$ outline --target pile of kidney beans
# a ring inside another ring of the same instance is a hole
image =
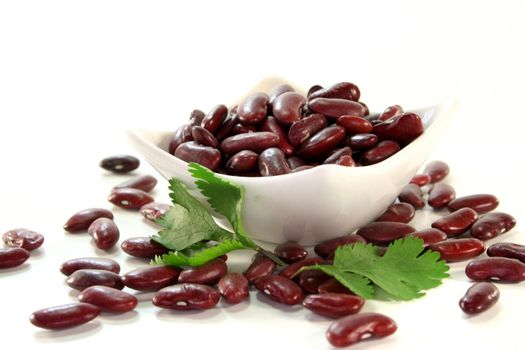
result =
[[[363,166],[378,163],[393,155],[425,131],[419,115],[406,112],[398,105],[389,106],[383,113],[370,115],[367,106],[360,101],[360,90],[356,85],[348,82],[342,82],[329,87],[313,86],[305,97],[287,84],[276,86],[269,95],[259,92],[251,94],[230,110],[224,105],[218,105],[206,114],[200,110],[195,110],[191,113],[188,124],[180,126],[175,132],[170,142],[168,152],[187,162],[196,162],[216,172],[242,176],[272,176],[301,171],[322,164],[336,164],[344,166]]]
[[[121,242],[121,249],[129,255],[144,259],[145,266],[120,274],[120,264],[113,259],[98,257],[75,258],[64,262],[60,267],[70,287],[80,291],[77,302],[38,310],[31,315],[30,321],[36,326],[48,329],[64,329],[85,323],[95,318],[100,312],[119,313],[133,310],[138,302],[136,295],[122,289],[156,292],[151,301],[158,307],[176,310],[201,310],[215,307],[221,299],[230,304],[240,303],[248,298],[251,286],[275,302],[288,305],[301,305],[314,313],[336,320],[327,328],[326,337],[333,346],[347,346],[367,338],[380,338],[396,332],[397,324],[390,317],[374,312],[359,313],[366,301],[318,269],[295,275],[301,267],[319,263],[330,263],[337,247],[358,242],[368,242],[378,245],[384,254],[391,241],[410,235],[421,238],[428,249],[439,252],[444,260],[451,262],[470,260],[485,252],[485,242],[515,227],[515,219],[508,214],[494,211],[499,203],[495,195],[479,194],[456,198],[453,187],[440,181],[447,176],[449,169],[445,162],[435,161],[428,164],[422,174],[416,175],[400,194],[398,200],[373,222],[359,229],[356,233],[325,241],[314,247],[315,257],[298,243],[289,242],[278,245],[273,252],[288,265],[279,266],[265,255],[257,254],[243,273],[228,272],[227,256],[220,257],[200,267],[181,269],[173,267],[148,265],[149,260],[168,251],[165,247],[145,237],[128,238]],[[525,246],[511,243],[495,243],[486,250],[488,257],[475,258],[466,266],[465,273],[474,283],[459,301],[459,305],[466,314],[477,314],[491,307],[499,299],[499,290],[492,282],[520,282],[525,280]],[[113,188],[108,200],[121,208],[139,211],[146,219],[153,221],[169,209],[169,205],[155,202],[149,192],[155,187],[156,179],[148,175],[135,177]],[[99,208],[89,208],[74,214],[64,225],[64,229],[71,234],[89,232],[98,249],[109,249],[117,243],[120,235],[110,210]],[[22,265],[29,256],[28,250],[39,248],[44,239],[43,235],[26,229],[14,229],[1,236],[7,248],[0,249],[0,269]],[[436,210],[447,209],[450,213],[433,222],[430,228],[417,231],[409,224],[418,209],[423,208],[427,203]],[[114,156],[100,163],[104,168],[120,174],[138,168],[138,159],[127,156]]]

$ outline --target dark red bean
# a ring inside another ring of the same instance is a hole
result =
[[[322,264],[325,262],[323,259],[316,257],[312,257],[314,258],[306,258],[304,259],[291,264],[284,268],[279,274],[279,275],[284,277],[287,278],[292,278],[302,267],[309,266],[317,264]]]
[[[361,309],[365,302],[363,298],[355,295],[336,293],[325,293],[321,294],[311,295],[306,296],[302,303],[302,305],[314,313],[331,318],[339,318],[358,313]]]
[[[171,140],[170,141],[169,147],[168,149],[169,153],[173,155],[178,146],[186,142],[193,141],[192,131],[193,127],[193,125],[187,124],[180,126],[175,132]]]
[[[266,118],[267,114],[267,107],[269,100],[269,96],[264,93],[257,92],[250,95],[243,100],[239,105],[237,110],[238,116],[239,121],[243,124],[259,124]]]
[[[424,242],[425,247],[427,247],[432,244],[446,240],[448,237],[446,233],[438,229],[434,228],[429,228],[427,229],[419,230],[415,232],[409,234],[409,236],[414,236],[419,238],[423,240]]]
[[[456,193],[453,187],[447,184],[443,183],[438,183],[433,185],[429,192],[428,203],[430,206],[436,209],[440,209],[446,207],[449,202],[455,199]]]
[[[260,152],[268,148],[272,147],[277,146],[279,142],[279,138],[276,134],[269,132],[254,132],[250,133],[245,133],[231,136],[223,140],[221,144],[221,150],[227,155],[232,155],[239,152],[243,150],[250,150],[256,152]]]
[[[402,202],[408,203],[417,209],[422,209],[425,205],[423,198],[423,193],[420,187],[414,184],[407,184],[402,190],[398,197],[399,201]]]
[[[358,151],[362,151],[370,149],[377,144],[379,139],[376,135],[364,133],[365,134],[357,134],[349,136],[346,141],[346,145],[352,148],[352,150]]]
[[[348,147],[342,147],[344,148],[336,149],[327,157],[323,163],[324,164],[336,164],[339,159],[343,156],[352,156],[352,150]]]
[[[232,130],[233,135],[237,135],[239,134],[256,132],[257,130],[257,128],[255,126],[251,125],[244,125],[239,123],[239,124],[234,125],[233,129]]]
[[[376,221],[399,222],[403,223],[407,223],[411,221],[415,215],[415,211],[413,206],[407,203],[397,203],[391,205],[381,216],[376,219]]]
[[[494,195],[488,194],[477,194],[456,198],[448,203],[448,209],[452,212],[457,210],[463,208],[467,207],[475,210],[478,214],[482,214],[491,211],[497,207],[500,201]]]
[[[361,313],[344,317],[336,321],[330,325],[326,333],[326,336],[331,345],[338,347],[345,347],[356,343],[364,339],[375,338],[379,338],[391,335],[397,330],[397,325],[394,320],[382,314],[369,312],[370,313]]]
[[[215,133],[215,137],[219,142],[226,138],[226,137],[230,136],[234,133],[234,129],[236,125],[241,125],[243,124],[238,124],[238,119],[237,115],[230,115],[220,126]]]
[[[358,87],[354,84],[349,82],[340,82],[329,87],[325,88],[320,87],[313,91],[308,94],[309,99],[312,99],[320,97],[329,98],[348,99],[346,100],[358,101],[360,97],[360,91]]]
[[[275,262],[269,258],[261,254],[256,254],[247,270],[243,272],[244,275],[248,280],[251,283],[257,279],[266,275],[271,274],[275,270],[276,266]]]
[[[87,230],[91,223],[97,219],[103,217],[113,219],[113,215],[112,212],[106,209],[98,208],[90,208],[78,212],[71,216],[64,225],[63,229],[71,233]]]
[[[345,129],[337,125],[333,125],[319,131],[302,144],[297,153],[299,157],[308,159],[317,158],[327,154],[336,148],[339,143],[345,138]]]
[[[129,172],[138,168],[140,164],[139,159],[133,156],[129,155],[116,155],[114,156],[108,157],[101,160],[99,165],[103,168],[112,172],[121,174]]]
[[[200,126],[206,129],[212,133],[216,131],[226,118],[228,114],[228,108],[224,105],[221,104],[214,107],[203,119]]]
[[[285,155],[282,150],[278,148],[273,147],[265,150],[259,155],[258,162],[258,168],[261,176],[273,176],[286,174],[292,172],[286,160]]]
[[[522,245],[514,243],[497,243],[490,246],[487,250],[487,255],[493,257],[504,257],[509,258],[516,259],[524,263],[525,263],[525,245]]]
[[[120,265],[114,260],[108,258],[96,257],[84,257],[82,258],[76,258],[68,260],[60,266],[60,272],[67,276],[71,275],[74,271],[85,269],[104,270],[112,272],[116,274],[120,273]]]
[[[279,143],[278,143],[277,147],[282,150],[287,157],[292,155],[295,150],[294,146],[289,143],[286,132],[284,131],[278,123],[275,117],[269,116],[263,123],[261,127],[261,131],[273,132],[274,134],[278,135],[279,139]]]
[[[430,183],[431,179],[429,175],[427,174],[417,174],[410,180],[410,184],[414,184],[419,186],[422,187]]]
[[[450,170],[448,164],[442,161],[433,161],[429,163],[428,163],[424,170],[424,173],[429,175],[431,178],[431,183],[434,183],[440,181],[446,177],[449,174]]]
[[[301,166],[304,166],[305,164],[305,163],[302,159],[298,157],[293,156],[288,158],[287,157],[287,162],[292,170],[293,170]]]
[[[162,255],[168,253],[168,249],[160,244],[152,240],[148,237],[135,237],[133,238],[129,238],[125,240],[121,243],[121,249],[128,254],[135,257],[151,259],[158,255]]]
[[[149,266],[147,267],[143,267],[132,270],[126,273],[122,276],[122,280],[125,286],[132,289],[143,291],[155,291],[166,286],[176,283],[181,270],[175,267],[163,266]]]
[[[334,163],[337,165],[345,166],[350,167],[354,167],[356,166],[356,162],[354,160],[351,155],[343,155]]]
[[[313,135],[327,126],[327,121],[324,115],[320,114],[313,114],[309,116],[295,122],[290,126],[288,133],[288,137],[291,144],[295,146],[299,146]]]
[[[323,87],[319,85],[315,85],[311,86],[307,92],[307,96],[309,99],[311,95],[315,92],[323,89]]]
[[[410,225],[398,222],[373,222],[366,225],[359,229],[356,233],[357,234],[364,237],[367,241],[376,244],[387,244],[397,239],[404,237],[410,233],[415,232],[415,229]]]
[[[212,147],[204,146],[198,144],[194,141],[190,141],[182,144],[178,146],[174,154],[178,158],[187,162],[195,162],[212,170],[216,170],[220,166],[221,158],[221,152],[217,149]]]
[[[219,147],[219,143],[215,137],[211,132],[204,128],[199,126],[194,126],[192,129],[192,136],[194,141],[203,146],[211,147],[213,148],[217,148]]]
[[[281,84],[272,89],[269,95],[269,104],[273,104],[276,98],[280,95],[286,92],[293,92],[295,91],[293,87],[287,84]]]
[[[293,242],[287,242],[278,245],[275,247],[274,252],[280,259],[287,263],[291,263],[299,261],[304,259],[308,256],[308,251],[301,245],[297,243]]]
[[[284,125],[289,125],[301,119],[301,110],[306,102],[306,98],[302,95],[296,92],[286,92],[276,97],[272,104],[272,108],[273,114],[278,121]]]
[[[380,140],[391,140],[396,141],[399,145],[404,146],[411,142],[424,132],[424,127],[420,117],[416,113],[404,113],[374,126],[372,132],[378,136]]]
[[[316,245],[314,248],[315,253],[321,257],[325,258],[333,252],[339,247],[345,245],[359,243],[367,243],[366,239],[361,236],[352,234],[348,235],[339,237],[324,241]]]
[[[249,284],[248,280],[244,275],[237,273],[230,273],[225,275],[219,280],[218,285],[218,289],[222,296],[225,301],[231,304],[236,304],[241,302],[245,300],[249,297]]]
[[[42,245],[44,241],[44,237],[42,234],[23,228],[17,228],[6,232],[2,235],[2,239],[5,245],[5,246],[13,248],[21,248],[25,249],[29,251],[34,250],[38,248]]]
[[[198,267],[194,267],[183,270],[180,274],[178,278],[178,283],[195,283],[209,285],[213,285],[217,284],[221,277],[227,274],[228,270],[228,267],[223,259],[216,259]]]
[[[142,206],[146,204],[154,201],[154,198],[146,192],[137,189],[129,188],[123,188],[112,191],[108,197],[108,201],[119,207],[126,209],[139,210]]]
[[[78,299],[81,302],[92,304],[107,312],[127,312],[133,310],[136,306],[138,302],[137,298],[130,294],[117,289],[104,286],[92,286],[85,289],[79,294]]]
[[[367,119],[353,115],[343,115],[338,118],[336,122],[339,125],[345,128],[348,133],[351,134],[370,133],[374,127],[372,125]]]
[[[202,121],[206,115],[204,112],[198,109],[194,109],[190,114],[189,121],[191,126],[199,126],[201,125]]]
[[[385,140],[380,142],[372,148],[364,152],[361,156],[360,160],[363,165],[370,165],[378,163],[390,157],[396,153],[400,150],[400,146],[394,141],[389,140]]]
[[[354,101],[342,99],[334,98],[316,98],[308,100],[308,109],[315,113],[320,113],[328,117],[337,118],[344,115],[349,115],[359,117],[364,117],[365,113],[365,107],[359,103]]]
[[[237,153],[230,158],[226,164],[226,169],[229,173],[236,174],[240,174],[248,172],[256,168],[258,164],[258,160],[259,156],[258,154],[252,151],[248,150],[244,150]]]
[[[142,175],[144,176],[139,176],[131,179],[120,184],[112,188],[114,189],[129,188],[133,188],[141,190],[146,192],[150,192],[157,184],[157,179],[150,175]]]
[[[347,288],[334,278],[331,278],[321,284],[318,288],[318,293],[322,294],[325,293],[339,293],[350,294],[354,295],[354,294],[351,290]]]
[[[302,272],[299,276],[298,281],[299,286],[308,294],[318,294],[318,288],[325,282],[331,278],[330,276],[319,270],[307,270]]]
[[[477,281],[487,281],[489,280],[501,282],[520,282],[525,280],[525,264],[515,259],[500,257],[490,257],[486,258],[479,258],[472,261],[467,265],[465,271],[467,276],[471,279]]]
[[[151,202],[142,206],[139,210],[139,211],[143,216],[146,219],[152,222],[157,222],[155,221],[166,213],[171,209],[171,205],[157,202]]]
[[[105,218],[99,218],[92,223],[88,228],[88,232],[93,238],[95,245],[100,249],[110,249],[117,243],[120,236],[119,230],[117,226],[111,219]]]
[[[0,269],[5,268],[9,268],[21,265],[29,258],[30,254],[26,249],[20,248],[0,248]]]
[[[86,303],[74,303],[60,306],[51,307],[39,310],[31,314],[30,321],[35,326],[46,329],[62,329],[74,327],[89,322],[98,316],[101,310],[96,306]]]
[[[463,238],[459,239],[450,239],[432,244],[428,247],[430,250],[439,252],[442,260],[449,262],[455,262],[469,260],[483,253],[485,249],[483,241],[473,238]]]
[[[398,105],[392,105],[384,110],[378,117],[378,120],[382,121],[386,121],[390,119],[403,113],[404,112],[402,107]]]
[[[295,305],[302,302],[304,295],[302,289],[294,282],[288,278],[278,275],[266,275],[255,280],[254,284],[257,289],[275,301],[281,303],[288,305]]]
[[[497,287],[491,283],[487,282],[479,282],[474,284],[469,288],[464,296],[460,299],[459,304],[460,308],[466,313],[471,315],[480,313],[490,308],[498,301],[500,293]]]
[[[483,240],[487,240],[495,237],[508,231],[514,227],[517,221],[511,215],[501,212],[493,212],[484,215],[475,222],[471,227],[471,235],[476,238]]]
[[[153,298],[153,304],[159,307],[183,311],[186,310],[200,310],[213,308],[220,301],[220,293],[210,286],[193,283],[184,283],[166,287],[158,291]]]
[[[87,269],[81,269],[74,272],[67,278],[66,282],[71,288],[79,290],[83,290],[91,286],[96,285],[101,285],[113,288],[120,289],[124,287],[121,276],[113,272],[105,270]]]
[[[444,232],[449,236],[456,236],[461,234],[467,231],[470,227],[477,219],[478,215],[473,209],[467,208],[463,208],[456,211],[433,222],[431,226],[435,228],[439,229]]]

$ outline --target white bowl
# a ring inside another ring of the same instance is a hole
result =
[[[452,103],[407,109],[418,113],[422,118],[426,132],[390,158],[374,165],[359,167],[347,167],[335,165],[324,165],[300,172],[270,177],[245,177],[217,174],[228,181],[244,187],[246,192],[243,215],[244,223],[248,233],[254,239],[271,243],[280,243],[291,240],[298,241],[306,245],[314,244],[335,237],[351,233],[358,228],[374,220],[394,201],[402,189],[421,166],[446,128],[451,118]],[[187,170],[187,163],[166,152],[174,130],[158,131],[135,129],[128,132],[129,140],[136,149],[161,175],[168,179],[174,177],[181,180],[197,195],[202,199],[193,183],[193,179]],[[277,78],[267,78],[255,86],[251,91],[269,92],[276,85],[287,82]]]

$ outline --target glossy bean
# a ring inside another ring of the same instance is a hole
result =
[[[345,347],[356,343],[364,339],[375,338],[380,338],[388,336],[394,333],[397,329],[397,325],[394,320],[384,315],[377,313],[367,312],[369,313],[361,313],[344,317],[336,321],[330,325],[326,333],[326,336],[331,345],[338,347]]]
[[[301,158],[294,156],[287,158],[287,162],[292,170],[293,170],[301,166],[304,166],[305,164],[305,163]]]
[[[310,99],[307,104],[309,110],[315,113],[320,113],[328,117],[338,118],[344,115],[349,115],[359,117],[364,117],[365,113],[365,107],[359,103],[351,100],[340,99],[336,98],[324,98],[320,97],[318,98]]]
[[[456,194],[455,189],[450,185],[443,183],[438,183],[433,185],[429,192],[428,203],[430,206],[436,209],[440,209],[447,206],[449,202],[456,198]]]
[[[171,206],[171,205],[163,203],[155,202],[151,202],[142,206],[139,210],[139,211],[144,218],[150,221],[155,223],[158,218],[159,218],[165,214],[170,210]]]
[[[480,313],[487,310],[491,307],[498,301],[500,293],[497,287],[491,283],[487,282],[479,282],[474,284],[469,288],[464,296],[460,299],[459,304],[460,308],[466,313],[471,315]]]
[[[98,316],[101,310],[96,306],[86,303],[72,303],[74,304],[69,304],[46,308],[33,312],[30,317],[30,322],[35,326],[46,329],[62,329],[74,327],[89,322]]]
[[[493,195],[489,194],[477,194],[473,195],[470,195],[457,198],[449,202],[447,208],[452,212],[462,208],[466,207],[470,208],[474,210],[479,214],[483,214],[493,210],[498,206],[499,202],[498,198]]]
[[[111,211],[101,208],[90,208],[78,212],[71,216],[64,225],[63,229],[71,233],[75,233],[81,231],[87,230],[91,223],[97,219],[103,217],[113,219],[113,215]]]
[[[218,289],[220,293],[225,301],[231,304],[236,304],[241,302],[245,300],[249,297],[249,282],[247,278],[243,275],[238,273],[229,273],[220,278],[218,285]]]
[[[286,132],[282,128],[277,121],[276,117],[268,116],[265,120],[261,126],[261,131],[273,132],[275,134],[279,137],[279,142],[277,145],[278,148],[282,150],[284,154],[288,157],[292,155],[295,150],[294,146],[289,143],[288,138]]]
[[[200,126],[206,129],[212,133],[216,131],[226,118],[228,114],[228,108],[224,105],[221,104],[214,107],[203,119]]]
[[[6,232],[2,235],[2,239],[6,247],[15,248],[22,248],[26,250],[30,251],[34,250],[38,248],[42,245],[44,241],[44,237],[42,234],[23,228],[16,228]]]
[[[318,294],[318,288],[325,282],[331,278],[331,277],[322,271],[318,270],[307,270],[300,273],[298,280],[299,285],[306,293],[311,294]]]
[[[202,121],[206,115],[204,112],[198,109],[194,109],[190,114],[189,120],[189,124],[192,126],[200,126],[202,122]]]
[[[449,165],[442,161],[433,161],[429,163],[428,163],[425,168],[423,172],[423,173],[428,174],[431,178],[431,183],[434,183],[440,181],[446,177],[449,174],[450,170]]]
[[[187,124],[180,126],[175,132],[169,143],[168,152],[173,155],[178,147],[180,145],[186,142],[193,141],[192,131],[193,127],[193,125]]]
[[[255,126],[251,125],[244,125],[239,123],[235,125],[234,126],[232,130],[233,135],[237,135],[239,134],[256,132],[257,130],[257,128]]]
[[[425,248],[432,244],[446,240],[448,237],[446,233],[438,229],[434,228],[429,228],[427,229],[419,230],[409,234],[408,236],[414,236],[419,238],[423,240]]]
[[[162,255],[168,253],[168,249],[162,245],[154,241],[148,237],[134,237],[124,240],[121,244],[121,249],[129,255],[141,258],[152,259],[158,255]]]
[[[225,167],[228,173],[235,174],[240,174],[248,172],[256,168],[258,164],[259,155],[252,151],[248,150],[244,150],[237,153],[230,158],[227,162]]]
[[[318,289],[318,293],[322,294],[325,293],[337,293],[350,294],[354,295],[354,294],[351,290],[347,288],[334,278],[331,278],[319,285]]]
[[[243,124],[259,124],[266,118],[267,114],[267,107],[269,100],[269,96],[264,93],[257,92],[250,95],[243,100],[239,105],[237,110],[238,116],[239,121]]]
[[[93,238],[93,240],[97,248],[106,250],[111,248],[117,243],[120,236],[119,230],[117,226],[111,219],[105,218],[99,218],[92,223],[88,228],[88,232]]]
[[[313,91],[309,91],[308,98],[312,99],[320,97],[327,98],[332,98],[345,99],[354,101],[358,101],[360,97],[360,91],[358,87],[354,84],[349,82],[341,82],[326,88],[321,87],[317,88]]]
[[[311,159],[320,157],[327,154],[331,151],[336,148],[339,143],[345,138],[345,129],[337,125],[332,125],[318,132],[303,143],[297,152],[298,156],[305,159]]]
[[[274,271],[276,267],[276,263],[269,258],[261,254],[256,254],[253,258],[251,263],[247,269],[243,273],[250,283],[254,282],[255,280],[259,278],[270,274]]]
[[[420,187],[414,184],[407,184],[402,190],[398,197],[399,201],[402,202],[408,203],[416,209],[420,209],[424,207],[425,203],[423,199],[423,193]]]
[[[460,239],[449,239],[429,245],[430,250],[439,252],[442,260],[449,262],[455,262],[469,260],[483,253],[485,249],[483,241],[473,238],[462,238]]]
[[[466,266],[465,271],[466,275],[471,279],[475,281],[489,281],[489,280],[501,282],[514,282],[512,283],[520,282],[525,280],[525,264],[515,259],[500,257],[490,257],[486,258],[479,258],[472,261]]]
[[[221,152],[217,149],[212,147],[199,145],[194,141],[191,141],[180,144],[173,155],[186,162],[195,162],[212,170],[216,170],[220,166],[221,158]]]
[[[398,105],[393,105],[388,107],[378,116],[378,120],[382,121],[386,121],[390,119],[403,113],[404,112],[402,107]]]
[[[374,127],[372,125],[367,119],[353,115],[342,115],[337,119],[336,123],[341,126],[345,128],[348,133],[351,134],[370,133]]]
[[[285,155],[281,149],[274,147],[265,149],[259,156],[258,161],[258,168],[261,176],[273,176],[286,174],[292,172],[286,160]]]
[[[138,168],[140,164],[139,159],[133,156],[129,155],[116,155],[114,156],[108,157],[101,160],[99,164],[101,167],[112,172],[121,174],[129,172]]]
[[[275,301],[281,303],[288,305],[295,305],[302,302],[304,295],[302,289],[294,282],[288,278],[278,275],[266,275],[255,280],[254,284],[257,289]]]
[[[234,133],[234,129],[236,125],[243,125],[238,123],[238,119],[237,115],[230,115],[219,127],[216,131],[215,134],[215,138],[220,142],[227,137],[232,135]]]
[[[119,207],[126,209],[139,210],[142,206],[146,204],[154,201],[154,198],[146,192],[137,189],[129,188],[124,188],[112,191],[108,197],[108,201]]]
[[[339,157],[335,163],[337,165],[345,166],[350,167],[354,167],[356,166],[356,162],[355,161],[352,157],[351,155],[343,155]]]
[[[26,249],[20,248],[0,248],[0,269],[5,268],[9,268],[21,265],[30,257],[29,253]]]
[[[310,87],[307,92],[307,96],[309,99],[311,95],[317,91],[324,89],[322,86],[318,85],[314,85]]]
[[[111,312],[127,312],[133,310],[136,306],[138,302],[136,297],[126,292],[116,289],[104,286],[92,286],[85,289],[79,294],[78,299],[81,302],[88,303],[99,307],[102,311]]]
[[[68,260],[61,264],[60,269],[61,273],[67,276],[78,270],[86,269],[103,270],[112,272],[116,274],[120,273],[120,265],[115,260],[107,258],[97,257],[83,257],[81,258],[76,258]]]
[[[314,258],[306,258],[302,260],[300,260],[285,267],[279,274],[280,276],[291,279],[302,267],[309,266],[317,264],[322,264],[325,262],[323,259],[316,257],[312,257]]]
[[[410,184],[414,184],[419,186],[422,187],[430,183],[431,179],[429,175],[427,174],[417,174],[410,180]]]
[[[339,159],[343,156],[352,156],[352,151],[350,147],[344,147],[342,148],[336,149],[327,157],[323,163],[324,164],[336,164]]]
[[[314,248],[315,253],[321,257],[325,258],[333,252],[339,247],[345,245],[359,243],[357,242],[363,243],[367,243],[366,239],[361,236],[353,234],[349,234],[351,235],[347,235],[327,240],[316,245]]]
[[[367,133],[357,134],[349,136],[344,143],[355,151],[364,151],[372,148],[378,143],[378,139],[377,135]]]
[[[192,136],[194,141],[199,144],[203,146],[215,148],[219,148],[219,143],[215,137],[211,132],[204,128],[199,126],[194,126],[192,129]]]
[[[137,268],[126,273],[122,276],[122,280],[125,286],[129,288],[141,291],[155,291],[172,284],[176,283],[181,270],[175,267],[163,266],[149,266]]]
[[[308,255],[308,251],[301,245],[295,242],[287,242],[278,245],[275,247],[274,252],[280,259],[287,263],[291,263],[305,259]]]
[[[360,296],[338,293],[322,293],[324,294],[309,295],[304,298],[302,305],[311,311],[317,314],[331,318],[339,318],[358,313],[364,305],[364,299]]]
[[[477,220],[478,216],[476,212],[472,209],[468,208],[462,208],[433,222],[431,225],[434,229],[435,228],[439,229],[444,232],[449,236],[456,236],[461,234],[467,231],[473,223]]]
[[[375,221],[397,222],[406,223],[411,221],[415,215],[415,210],[413,206],[407,203],[396,203],[388,207],[386,211],[379,217]]]
[[[210,286],[193,283],[183,283],[166,287],[158,291],[153,298],[153,304],[159,307],[181,311],[190,310],[200,310],[213,308],[220,301],[220,293]]]
[[[270,91],[269,98],[269,104],[273,104],[273,103],[278,96],[286,92],[293,92],[295,91],[293,87],[287,84],[280,84],[275,87]]]
[[[120,289],[124,287],[121,276],[113,272],[105,270],[89,269],[80,269],[82,270],[77,270],[68,276],[66,282],[71,288],[76,289],[81,291],[91,286],[96,285],[101,285],[113,288]]]
[[[390,157],[399,151],[400,147],[398,143],[394,141],[390,140],[386,140],[378,143],[372,148],[364,152],[361,156],[361,163],[364,165],[370,165],[378,163]]]
[[[504,257],[509,258],[516,259],[524,263],[525,263],[525,245],[518,244],[514,243],[509,243],[503,242],[505,243],[497,243],[490,246],[487,250],[487,255],[493,257]]]
[[[295,122],[291,125],[288,131],[288,137],[291,144],[295,146],[299,146],[313,135],[323,129],[327,127],[327,121],[325,116],[321,114],[313,114],[309,116]]]
[[[415,231],[413,227],[407,224],[398,222],[372,222],[360,228],[356,233],[357,234],[365,238],[369,242],[376,244],[387,244],[395,240],[403,237]]]
[[[472,236],[479,239],[483,240],[487,240],[493,238],[510,230],[515,226],[516,222],[515,218],[510,215],[506,213],[500,212],[493,212],[484,215],[475,222],[472,226],[470,231]]]
[[[420,117],[416,113],[407,112],[409,113],[404,113],[374,126],[372,132],[378,136],[380,140],[392,140],[397,142],[400,146],[404,146],[410,143],[424,132],[424,127]]]
[[[113,190],[117,189],[126,188],[133,188],[141,190],[146,192],[150,192],[157,184],[157,179],[150,175],[143,175],[141,176],[135,177],[127,181],[121,183],[112,188]]]
[[[272,104],[272,112],[275,117],[281,124],[285,125],[289,125],[301,119],[301,110],[306,102],[306,98],[302,95],[296,92],[286,92],[276,97]]]
[[[178,278],[178,283],[195,283],[209,285],[213,285],[217,284],[220,279],[228,273],[228,268],[224,260],[220,259],[215,259],[203,265],[186,269],[181,272]]]
[[[234,135],[227,138],[222,141],[221,146],[221,150],[227,155],[232,155],[237,153],[243,150],[250,150],[258,153],[268,148],[272,147],[277,146],[279,142],[279,138],[276,134],[269,132],[254,132],[250,133],[246,133]]]

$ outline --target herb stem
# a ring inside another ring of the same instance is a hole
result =
[[[271,252],[257,245],[253,248],[253,249],[259,253],[260,253],[264,255],[273,261],[280,266],[286,266],[286,263],[285,263]]]

